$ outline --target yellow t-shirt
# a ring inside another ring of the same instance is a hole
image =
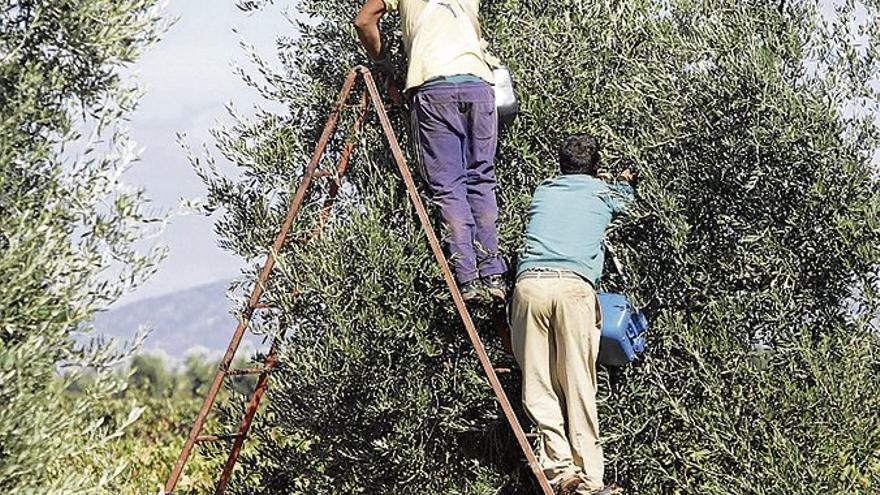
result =
[[[490,84],[494,83],[492,71],[487,64],[473,16],[465,9],[465,2],[469,3],[474,14],[478,12],[480,0],[439,0],[430,12],[423,17],[424,13],[430,4],[430,0],[384,0],[387,11],[400,11],[403,36],[408,56],[407,89],[415,88],[434,78],[458,75],[472,75],[484,80]]]

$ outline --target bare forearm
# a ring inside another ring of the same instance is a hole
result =
[[[382,50],[382,45],[380,32],[377,24],[370,24],[363,26],[356,24],[358,36],[369,57],[374,60],[378,60],[381,58]]]
[[[382,42],[379,27],[379,23],[382,17],[386,13],[384,0],[367,0],[356,17],[354,24],[361,42],[370,58],[374,60],[379,60],[382,56]]]

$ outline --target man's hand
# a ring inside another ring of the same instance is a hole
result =
[[[380,76],[384,79],[389,80],[393,77],[394,73],[394,68],[389,57],[386,53],[383,58],[378,60],[373,60],[371,65],[371,69],[374,73],[378,72]]]
[[[371,60],[381,62],[384,57],[382,51],[382,43],[379,28],[379,21],[386,12],[384,0],[367,0],[354,20],[354,24],[361,42]]]
[[[638,181],[639,177],[639,173],[637,169],[628,168],[621,172],[619,176],[620,179],[633,185]]]

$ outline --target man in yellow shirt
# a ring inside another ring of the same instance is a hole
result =
[[[359,37],[371,59],[378,64],[384,64],[387,56],[380,36],[379,21],[388,12],[399,11],[408,61],[406,92],[410,99],[414,128],[427,182],[448,233],[444,237],[448,255],[464,300],[474,300],[485,290],[495,299],[503,300],[506,296],[506,286],[502,275],[507,269],[498,251],[494,161],[497,144],[497,124],[492,71],[489,67],[477,17],[479,0],[367,0],[354,21]]]

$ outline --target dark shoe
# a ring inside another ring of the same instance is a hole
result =
[[[572,476],[572,477],[564,480],[555,487],[555,491],[556,495],[575,495],[581,489],[586,487],[584,480],[579,476]]]
[[[459,285],[459,291],[464,302],[470,302],[481,298],[482,284],[478,278]]]
[[[612,483],[613,484],[607,485],[601,489],[590,492],[590,495],[619,495],[623,493],[623,489],[616,484]]]
[[[503,275],[491,275],[482,279],[483,286],[491,297],[495,300],[501,302],[505,302],[507,298],[508,287]]]

